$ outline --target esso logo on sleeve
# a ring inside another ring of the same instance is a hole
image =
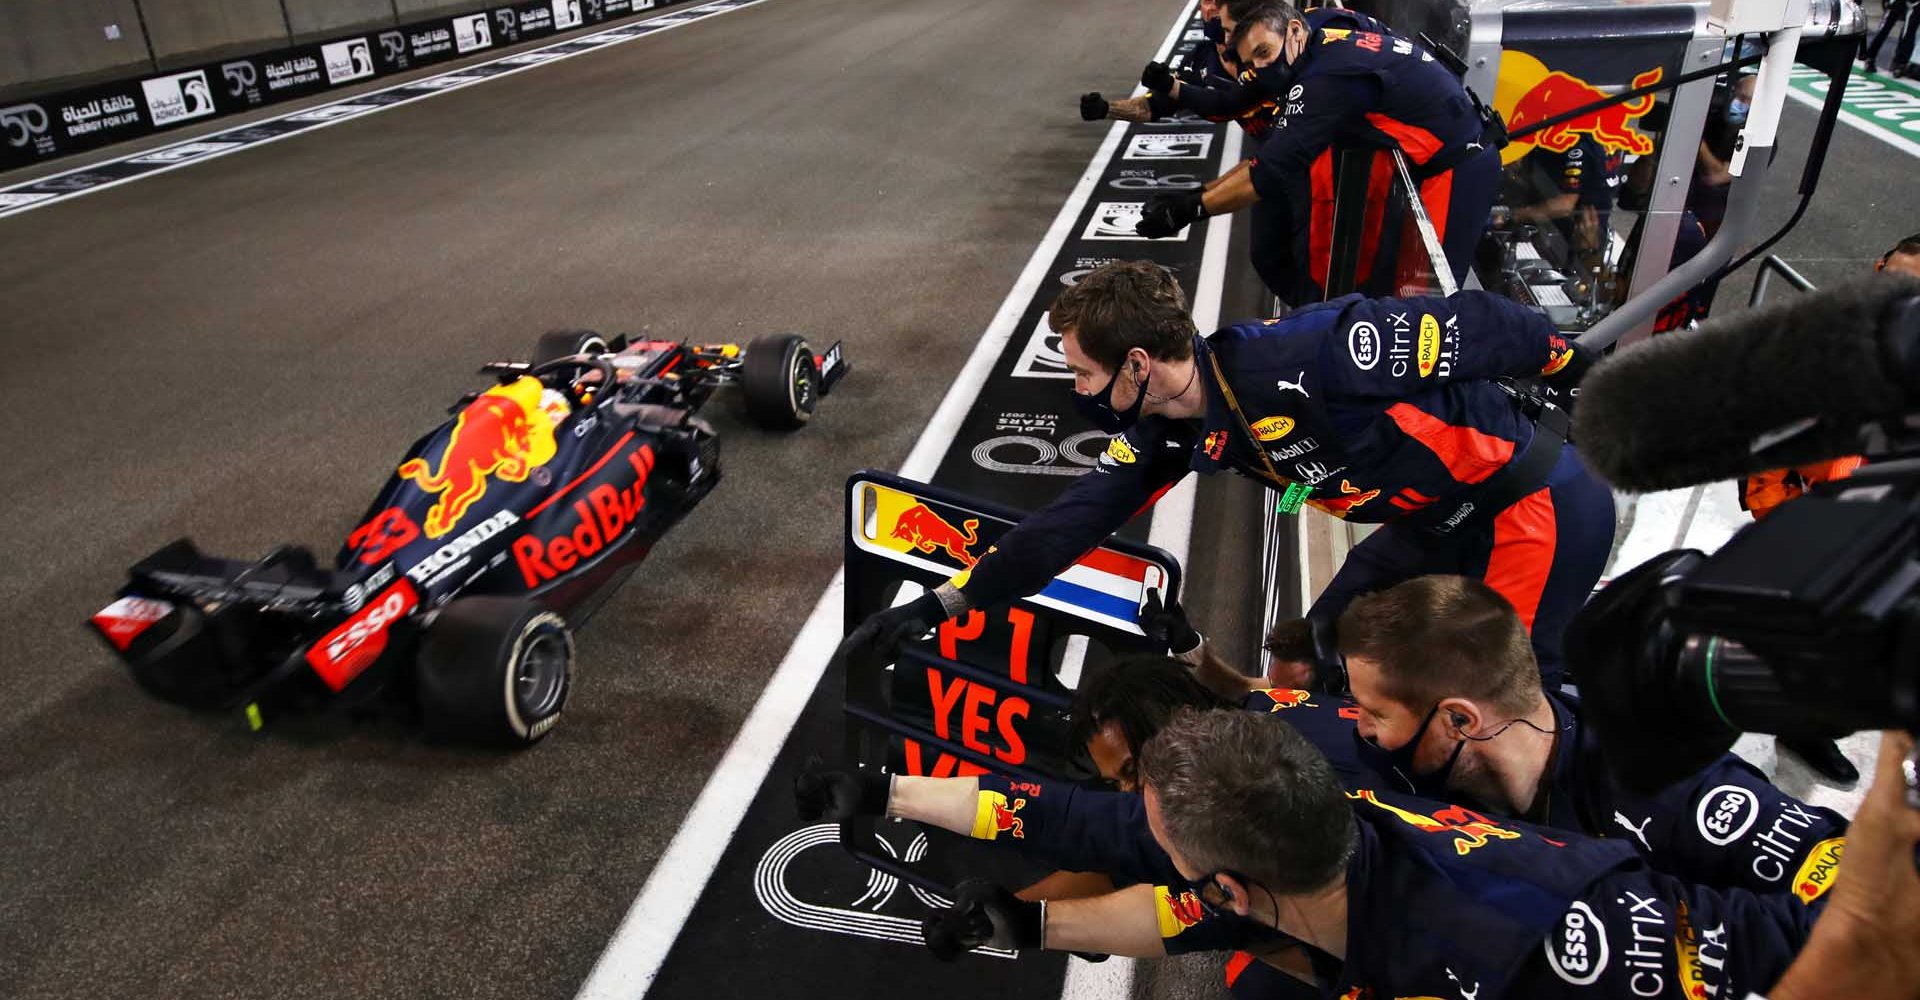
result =
[[[1702,837],[1716,846],[1726,846],[1745,834],[1754,824],[1759,816],[1760,804],[1757,795],[1751,790],[1738,785],[1727,784],[1715,787],[1702,797],[1696,811],[1697,826]]]
[[[1565,913],[1560,927],[1545,939],[1544,945],[1547,962],[1557,976],[1571,985],[1584,986],[1594,984],[1605,969],[1609,958],[1605,927],[1585,901],[1576,901]]]

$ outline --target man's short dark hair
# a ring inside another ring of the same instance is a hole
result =
[[[1304,17],[1294,5],[1283,0],[1227,0],[1225,7],[1236,23],[1243,23],[1249,20],[1265,21],[1278,30],[1283,28],[1288,21],[1298,20],[1304,22]]]
[[[1228,52],[1237,53],[1250,24],[1264,24],[1276,33],[1285,34],[1286,25],[1293,21],[1305,22],[1304,16],[1295,6],[1282,0],[1228,0],[1227,9],[1235,24],[1235,28],[1227,43]]]
[[[1198,681],[1184,662],[1164,656],[1134,656],[1121,659],[1086,678],[1075,695],[1071,711],[1070,738],[1074,747],[1084,746],[1106,723],[1116,724],[1129,751],[1135,755],[1181,709],[1206,710],[1231,706]]]
[[[1421,576],[1351,601],[1336,626],[1339,651],[1348,658],[1360,656],[1377,664],[1384,694],[1421,710],[1448,697],[1467,697],[1516,714],[1530,710],[1541,693],[1539,669],[1525,625],[1506,598],[1478,579],[1451,575]]]
[[[1279,716],[1237,711],[1203,712],[1180,712],[1144,747],[1138,763],[1141,782],[1156,797],[1164,833],[1184,860],[1206,873],[1228,871],[1243,875],[1279,894],[1311,892],[1343,878],[1357,839],[1351,805],[1325,756]]]
[[[1278,660],[1317,663],[1317,655],[1313,635],[1312,622],[1304,617],[1277,621],[1269,630],[1262,644],[1262,649]]]
[[[1920,233],[1916,233],[1898,241],[1878,258],[1876,269],[1883,269],[1894,256],[1901,256],[1920,255]]]
[[[1152,359],[1180,361],[1192,357],[1192,340],[1196,332],[1182,289],[1169,271],[1149,261],[1114,261],[1090,271],[1056,297],[1049,310],[1049,323],[1055,332],[1073,331],[1081,350],[1102,366],[1117,372],[1130,348],[1143,347]]]

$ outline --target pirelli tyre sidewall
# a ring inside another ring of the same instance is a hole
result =
[[[800,428],[810,420],[819,398],[819,372],[812,352],[804,337],[794,332],[757,337],[747,348],[741,370],[741,384],[749,416],[759,425],[770,430],[791,430]]]
[[[597,331],[561,329],[543,334],[536,345],[532,361],[536,367],[547,362],[580,354],[603,354],[608,348],[608,342]]]
[[[449,603],[428,626],[416,665],[417,696],[427,734],[439,741],[505,748],[526,747],[544,738],[556,726],[572,688],[575,647],[563,618],[522,597],[465,597]]]

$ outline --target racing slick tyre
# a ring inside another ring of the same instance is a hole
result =
[[[508,748],[527,747],[543,738],[558,721],[571,689],[574,655],[572,638],[562,618],[525,599],[506,597],[464,597],[449,603],[429,625],[416,664],[417,695],[428,734],[435,739]]]
[[[810,419],[818,400],[819,373],[812,351],[801,334],[769,334],[756,339],[746,349],[741,371],[741,384],[749,416],[759,425],[769,430],[793,430],[804,426]]]
[[[593,330],[554,330],[542,335],[535,348],[532,363],[536,367],[547,362],[584,353],[598,353],[606,351],[609,345],[605,338]]]

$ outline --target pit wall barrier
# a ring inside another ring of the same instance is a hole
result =
[[[527,41],[584,30],[640,12],[667,7],[682,0],[526,0],[380,28],[158,72],[144,71],[104,83],[0,101],[0,170],[34,165],[102,146],[366,82]],[[384,4],[396,19],[403,14],[398,4]]]

